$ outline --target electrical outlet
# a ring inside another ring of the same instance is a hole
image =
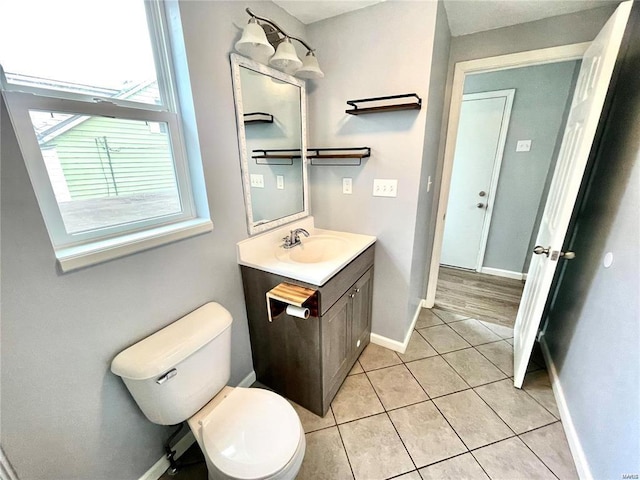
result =
[[[282,175],[276,175],[276,183],[277,189],[284,190],[284,176]]]
[[[352,178],[347,177],[342,179],[343,181],[343,191],[342,189],[343,194],[352,194]]]
[[[261,174],[251,174],[250,177],[250,181],[251,187],[258,188],[264,188],[264,176]]]
[[[518,140],[517,143],[516,148],[516,152],[529,152],[531,149],[531,145],[532,141],[530,140]]]
[[[397,179],[374,179],[373,188],[373,196],[388,197],[397,197]]]

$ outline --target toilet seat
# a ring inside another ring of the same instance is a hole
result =
[[[304,436],[298,416],[292,406],[283,398],[272,392],[261,389],[236,388],[208,413],[201,423],[201,436],[206,456],[221,474],[231,478],[242,479],[260,479],[272,477],[289,464],[299,450],[301,440]]]

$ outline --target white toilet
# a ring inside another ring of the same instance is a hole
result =
[[[230,346],[232,317],[226,309],[217,303],[208,303],[168,326],[128,348],[116,356],[111,365],[111,371],[121,377],[140,408],[151,422],[164,425],[172,425],[187,421],[205,457],[210,479],[294,479],[299,470],[305,453],[305,434],[296,412],[284,398],[267,390],[225,386],[230,375]]]

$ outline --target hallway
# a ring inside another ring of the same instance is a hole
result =
[[[463,313],[471,317],[499,324],[510,327],[514,326],[517,313],[524,285],[524,281],[443,266],[440,266],[438,278],[435,305],[440,309]]]

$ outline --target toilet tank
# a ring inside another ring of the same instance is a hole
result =
[[[212,399],[228,383],[230,372],[231,314],[219,304],[212,301],[128,348],[115,357],[111,365],[111,371],[122,378],[129,391],[144,414],[153,424],[174,425],[182,422],[190,417]]]

